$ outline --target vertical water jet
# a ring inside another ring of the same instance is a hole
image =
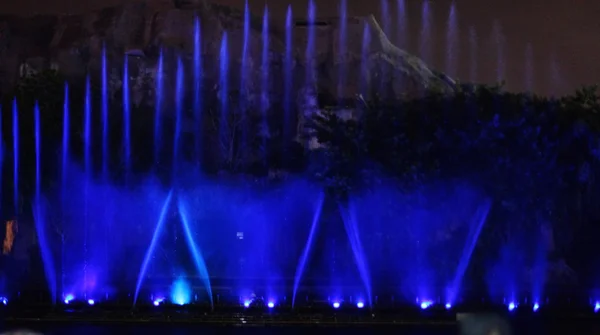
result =
[[[268,8],[265,4],[263,15],[262,32],[261,79],[261,98],[260,105],[262,120],[262,148],[266,153],[267,148],[268,124],[268,114],[267,116],[270,100],[270,90],[269,79],[270,71],[269,48],[269,13]]]
[[[339,12],[340,22],[339,26],[338,65],[338,77],[337,94],[337,98],[340,99],[343,95],[343,90],[346,83],[346,72],[347,70],[344,65],[344,59],[346,56],[346,51],[347,47],[346,43],[347,31],[347,5],[346,0],[340,0]],[[387,3],[387,0],[382,0],[382,3]]]
[[[19,214],[19,156],[19,122],[17,101],[14,97],[12,105],[12,112],[13,148],[13,200],[14,204],[15,216]]]
[[[459,35],[457,18],[456,3],[453,1],[451,4],[449,12],[447,21],[446,34],[446,72],[451,76],[456,76],[457,72],[457,62],[459,49],[458,45],[459,39]]]
[[[202,127],[202,84],[202,53],[201,27],[199,18],[196,16],[194,23],[194,54],[193,58],[194,66],[194,112],[195,126],[194,139],[195,159],[198,164],[201,164],[202,154],[202,140],[203,136]]]
[[[309,0],[308,7],[307,18],[308,16],[308,32],[305,59],[306,57],[306,81],[305,83],[308,88],[312,90],[316,84],[315,61],[314,57],[315,47],[315,33],[316,13],[316,9],[313,0]]]
[[[109,158],[108,153],[108,132],[109,128],[108,119],[108,86],[107,69],[106,50],[104,44],[102,49],[101,82],[101,95],[102,139],[102,177],[105,182],[108,177],[108,162]]]
[[[85,169],[84,192],[84,235],[83,242],[84,246],[83,255],[84,259],[83,262],[84,266],[83,271],[83,282],[86,283],[85,288],[87,291],[87,274],[89,227],[89,205],[90,197],[89,190],[92,176],[91,153],[91,144],[92,139],[91,132],[91,87],[89,75],[86,79],[85,90],[84,115],[84,165]]]
[[[498,20],[494,20],[493,24],[492,33],[492,40],[494,44],[496,55],[496,79],[498,83],[499,83],[506,79],[505,76],[506,75],[505,70],[504,47],[504,37],[502,32],[502,28]]]
[[[386,36],[391,39],[390,37],[391,29],[391,20],[389,6],[388,1],[390,0],[381,0],[380,3],[381,18],[383,27],[383,31]]]
[[[405,49],[408,44],[408,33],[407,29],[408,25],[406,11],[405,0],[397,0],[397,45],[401,48]]]
[[[250,12],[248,2],[247,0],[245,2],[244,14],[243,33],[243,45],[241,62],[240,75],[240,109],[241,113],[247,113],[248,94],[247,90],[248,72],[248,54],[250,27]],[[246,148],[246,144],[248,137],[248,131],[247,127],[242,127],[242,133],[241,146]]]
[[[431,12],[429,2],[428,0],[424,0],[422,3],[421,12],[421,29],[419,39],[419,51],[421,58],[427,62],[431,62]]]
[[[315,236],[317,231],[325,196],[322,192],[317,200],[315,212],[312,221],[310,230],[308,235],[307,240],[297,266],[294,278],[294,282],[292,300],[292,309],[295,305],[295,300],[297,293],[308,258],[309,258]]]
[[[123,125],[125,157],[124,156],[125,164],[125,171],[126,183],[130,182],[129,181],[131,170],[131,143],[130,130],[131,132],[130,123],[130,107],[129,79],[128,68],[128,56],[126,55],[124,59],[123,72],[123,77],[122,79],[123,87],[122,91],[123,95],[123,111],[124,125]]]
[[[68,172],[69,145],[69,130],[70,126],[69,103],[69,87],[67,83],[65,83],[64,88],[63,115],[62,143],[62,153],[61,176],[61,202],[63,205],[63,211],[66,201],[66,188]]]
[[[227,32],[224,32],[222,37],[220,49],[220,72],[219,76],[220,92],[219,91],[220,99],[220,104],[219,135],[221,146],[225,144],[231,144],[225,146],[232,149],[233,147],[232,143],[229,143],[228,132],[228,104],[229,100],[228,91],[228,61],[229,63],[227,40]],[[229,152],[224,152],[222,156],[225,157],[229,157],[233,154]]]
[[[40,112],[38,104],[36,100],[34,107],[34,127],[35,149],[35,187],[34,218],[37,237],[48,287],[51,297],[52,304],[56,304],[57,292],[55,270],[53,259],[47,239],[46,233],[45,216],[42,209],[41,184],[41,141]]]
[[[369,68],[370,64],[368,57],[370,50],[371,40],[371,36],[370,25],[365,21],[363,29],[362,43],[361,52],[361,65],[360,88],[360,92],[364,97],[368,97],[369,93],[370,72]]]
[[[163,53],[162,48],[159,55],[155,84],[156,86],[155,105],[154,128],[154,164],[159,164],[160,158],[160,151],[162,143],[162,118],[163,96],[164,82]]]
[[[291,130],[292,112],[292,90],[293,78],[292,79],[293,46],[292,23],[293,25],[292,9],[291,5],[288,5],[286,14],[285,29],[285,47],[284,70],[284,139],[287,140],[291,139],[292,129]]]
[[[179,171],[178,170],[181,158],[181,153],[180,142],[183,112],[184,86],[184,69],[182,60],[178,57],[177,63],[176,82],[175,103],[175,107],[176,119],[174,136],[173,149],[173,182]]]

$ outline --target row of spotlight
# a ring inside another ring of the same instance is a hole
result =
[[[248,299],[243,301],[242,305],[246,308],[249,308],[253,306],[260,306],[264,304],[267,308],[272,309],[276,307],[275,301],[271,300],[267,301],[265,305],[261,299]],[[438,304],[431,301],[422,301],[419,305],[422,310],[425,310]],[[519,308],[519,303],[515,302],[510,302],[506,304],[508,310],[512,312]],[[67,305],[75,301],[75,295],[69,294],[64,297],[63,303]],[[152,301],[154,306],[159,306],[163,304],[167,301],[165,298],[156,298]],[[597,301],[592,304],[594,312],[596,313],[600,312],[600,301]],[[338,309],[343,306],[341,301],[333,301],[331,304],[332,308]],[[356,308],[363,309],[366,305],[364,301],[359,300],[354,304]],[[537,312],[541,306],[539,303],[534,303],[531,307],[534,312]],[[0,303],[4,305],[8,305],[8,299],[5,297],[0,297]],[[95,300],[91,299],[86,299],[87,304],[91,306],[95,305]],[[445,303],[444,308],[449,310],[453,306],[449,303]],[[185,305],[178,303],[174,303],[178,305]]]

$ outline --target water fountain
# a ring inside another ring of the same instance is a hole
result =
[[[16,97],[12,104],[12,113],[13,149],[13,199],[15,214],[15,216],[19,214],[19,122],[17,102]]]
[[[408,25],[405,0],[397,0],[397,45],[401,48],[406,48],[409,42],[408,39],[408,30],[407,32]]]
[[[160,160],[160,153],[162,142],[162,117],[161,117],[163,105],[164,83],[164,61],[162,49],[159,55],[156,78],[155,101],[154,131],[154,165],[158,164]]]
[[[200,22],[199,18],[196,18],[194,22],[194,53],[193,57],[194,69],[194,113],[195,131],[194,133],[195,143],[194,147],[195,151],[194,159],[201,165],[202,153],[202,110],[202,69],[202,42]]]
[[[270,88],[270,68],[269,45],[269,13],[268,8],[266,5],[263,12],[262,31],[262,43],[261,66],[261,94],[260,107],[262,119],[262,130],[263,134],[262,139],[262,146],[263,150],[267,150],[267,139],[269,132],[268,116],[267,114],[269,108],[271,91]]]
[[[495,49],[496,57],[496,79],[498,83],[506,79],[505,76],[505,59],[504,52],[505,54],[504,45],[504,37],[502,32],[502,28],[498,20],[494,20],[492,30],[492,44]]]
[[[345,66],[344,59],[346,57],[347,45],[347,7],[346,0],[341,0],[339,8],[339,15],[340,19],[339,30],[338,61],[340,65],[338,67],[338,75],[337,96],[342,98],[343,94],[344,85],[346,85],[346,74],[347,70]]]
[[[123,99],[123,116],[124,152],[124,156],[126,182],[128,182],[130,177],[131,169],[131,125],[130,123],[131,117],[130,92],[129,87],[130,85],[128,58],[127,54],[124,59],[123,70],[122,85]]]
[[[446,72],[451,76],[456,76],[457,72],[457,63],[459,48],[458,44],[459,40],[459,36],[456,5],[454,1],[453,3],[452,1],[447,21],[446,34]]]
[[[184,71],[182,59],[177,59],[177,66],[176,81],[175,92],[175,126],[173,146],[173,166],[172,170],[173,176],[174,183],[179,172],[179,164],[182,159],[181,154],[181,134],[183,113],[184,85]]]
[[[219,136],[221,147],[225,144],[229,143],[229,127],[228,123],[229,109],[228,74],[229,76],[228,69],[229,57],[227,41],[227,34],[225,31],[222,36],[219,57],[220,55],[219,78],[220,111],[219,130]],[[231,153],[227,152],[222,152],[222,157],[231,157]],[[229,146],[231,149],[233,146]]]
[[[477,33],[472,25],[469,29],[469,80],[474,83],[476,83],[478,79],[478,62],[477,51],[478,53]]]
[[[284,70],[284,139],[287,141],[292,138],[292,131],[291,127],[292,115],[292,98],[293,78],[292,74],[293,58],[293,37],[292,33],[293,23],[292,9],[291,5],[288,5],[285,24],[285,47]]]
[[[429,1],[423,1],[421,11],[421,28],[419,36],[419,54],[422,59],[426,62],[431,62],[432,51],[431,48],[432,41],[431,40],[431,13]]]

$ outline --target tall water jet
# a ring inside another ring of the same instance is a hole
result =
[[[405,0],[397,0],[397,45],[401,48],[405,49],[408,44],[408,35],[407,28],[408,26],[405,3]]]
[[[317,231],[318,226],[325,197],[323,193],[321,193],[317,201],[316,208],[307,240],[297,266],[294,278],[294,282],[292,300],[292,309],[295,304],[295,300],[297,293],[306,265],[308,259],[312,248],[314,239]]]
[[[339,12],[340,22],[339,27],[338,64],[338,75],[337,96],[339,100],[343,95],[343,90],[346,83],[346,72],[347,70],[344,65],[344,60],[346,52],[347,44],[346,40],[347,36],[347,5],[346,0],[340,0]],[[387,3],[387,0],[382,0],[382,3]]]
[[[131,129],[130,124],[130,100],[129,85],[128,62],[128,56],[126,55],[124,59],[122,84],[123,86],[122,90],[123,98],[123,107],[124,129],[123,134],[124,132],[125,170],[126,182],[128,182],[130,177],[131,169],[131,138],[130,133]]]
[[[477,34],[473,26],[469,26],[469,80],[473,83],[477,82],[478,76],[478,60],[477,56],[478,48],[477,38]]]
[[[534,81],[534,72],[533,55],[533,51],[531,43],[527,43],[525,51],[525,66],[524,73],[525,77],[524,80],[526,89],[529,93],[533,91]]]
[[[269,84],[270,66],[269,53],[269,16],[268,7],[265,5],[263,16],[262,29],[262,33],[261,78],[261,99],[260,104],[262,120],[262,131],[264,132],[262,138],[262,146],[263,150],[267,150],[267,142],[268,126],[267,113],[269,106],[270,93]]]
[[[482,229],[487,219],[491,206],[491,200],[486,200],[478,209],[474,219],[475,225],[471,225],[469,234],[458,264],[453,281],[449,288],[447,303],[454,304],[460,292],[461,283],[475,247]]]
[[[13,200],[14,204],[15,216],[19,214],[19,174],[18,176],[19,168],[19,126],[18,109],[17,102],[16,98],[13,101],[12,108],[13,148]]]
[[[107,69],[106,52],[105,45],[103,45],[102,52],[101,94],[101,100],[102,134],[102,176],[105,181],[108,177],[108,162],[109,158],[108,153],[108,132],[109,128],[108,119],[108,86]]]
[[[154,164],[158,164],[160,160],[160,151],[162,143],[162,120],[161,116],[162,114],[164,87],[164,76],[163,53],[162,48],[159,55],[156,77],[155,102],[154,131]]]
[[[391,28],[391,20],[389,8],[388,0],[381,0],[380,3],[381,18],[383,27],[382,27],[385,34],[388,38],[390,38]]]
[[[367,296],[367,300],[370,306],[372,305],[371,284],[369,269],[367,262],[366,255],[363,248],[358,227],[358,222],[354,206],[351,202],[350,205],[347,209],[343,208],[341,204],[339,204],[339,209],[350,244],[356,265]]]
[[[194,147],[195,151],[195,158],[197,163],[201,165],[202,151],[202,97],[202,52],[201,29],[199,17],[196,17],[194,23],[194,53],[193,57],[194,67],[194,108],[195,130],[194,137],[195,143]]]
[[[505,76],[506,75],[505,70],[504,47],[504,37],[502,32],[502,28],[498,20],[494,20],[493,24],[492,33],[492,40],[494,44],[496,55],[496,79],[499,83],[506,79]]]
[[[69,145],[70,138],[69,135],[70,122],[69,107],[69,87],[67,83],[65,83],[64,88],[63,115],[62,143],[62,153],[61,176],[61,202],[64,208],[66,197],[66,187],[68,172]]]
[[[196,245],[193,232],[191,231],[190,224],[188,218],[188,213],[186,205],[180,197],[179,199],[178,208],[188,246],[192,254],[196,268],[202,280],[206,290],[212,309],[213,305],[213,301],[212,290],[208,270],[205,262],[201,252],[198,246]]]
[[[244,16],[243,31],[243,45],[241,58],[240,79],[240,109],[242,113],[246,113],[247,107],[248,92],[247,91],[248,69],[247,59],[248,55],[250,27],[250,12],[248,2],[247,0],[245,2]],[[248,132],[247,127],[242,127],[242,147],[246,146],[248,136]]]
[[[292,52],[293,44],[292,26],[293,24],[292,9],[291,5],[288,5],[286,14],[285,29],[285,47],[284,70],[284,137],[287,141],[291,138],[292,128],[291,130],[292,108],[292,90],[293,81],[292,74],[293,50]]]
[[[219,137],[221,145],[229,143],[228,134],[228,64],[229,60],[228,55],[228,49],[227,42],[228,44],[227,32],[224,32],[222,37],[220,49],[220,67],[219,65],[220,72],[219,76],[220,90],[220,112]],[[222,153],[224,157],[229,157],[230,153]],[[228,147],[233,148],[233,144]]]
[[[41,141],[40,112],[38,103],[36,101],[34,108],[34,125],[35,147],[35,191],[34,214],[34,218],[38,242],[42,259],[47,282],[51,296],[52,305],[56,303],[57,291],[55,269],[53,259],[47,239],[46,233],[45,216],[42,210],[41,183]]]
[[[178,57],[177,63],[176,82],[175,103],[175,107],[176,119],[174,136],[173,149],[173,179],[178,173],[179,164],[181,159],[180,154],[181,154],[180,141],[182,123],[183,111],[184,87],[184,69],[182,60]]]
[[[315,62],[314,58],[315,48],[315,35],[316,13],[316,9],[313,0],[309,0],[308,7],[307,18],[308,16],[308,32],[305,59],[306,57],[306,81],[305,83],[308,88],[312,90],[316,84]]]
[[[171,190],[168,194],[162,206],[160,214],[148,248],[146,251],[138,276],[134,296],[133,305],[135,306],[138,298],[140,289],[143,282],[145,278],[148,266],[156,248],[157,244],[162,232],[168,211],[169,206],[171,201],[173,191]]]
[[[368,55],[370,51],[371,40],[371,36],[370,25],[365,22],[363,29],[362,43],[361,52],[361,66],[360,87],[360,91],[363,96],[368,96],[369,92],[369,82],[370,78],[369,73],[369,62]]]
[[[432,61],[431,60],[431,11],[429,6],[429,0],[425,0],[422,2],[421,13],[421,29],[419,39],[419,51],[421,58],[428,62]]]
[[[450,8],[447,22],[446,33],[446,72],[451,76],[456,76],[457,72],[457,61],[459,49],[458,45],[459,37],[458,25],[457,18],[456,5],[454,1],[453,1]]]
[[[91,153],[91,144],[92,139],[91,132],[91,87],[89,75],[86,80],[85,91],[84,114],[84,164],[85,168],[84,203],[84,234],[83,243],[84,247],[83,254],[84,259],[83,276],[83,282],[87,283],[88,240],[89,238],[89,203],[90,197],[89,190],[92,176]],[[87,290],[87,285],[85,285],[85,286]]]

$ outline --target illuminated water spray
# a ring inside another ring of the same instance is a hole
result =
[[[66,203],[66,187],[68,172],[69,143],[70,138],[69,137],[70,120],[69,109],[69,88],[68,84],[65,84],[64,89],[63,114],[62,144],[62,153],[61,176],[61,181],[62,185],[61,190],[61,202],[63,205],[63,210]]]
[[[168,194],[162,206],[160,214],[150,243],[145,255],[139,272],[134,295],[134,300],[133,304],[135,305],[137,301],[140,289],[145,278],[148,266],[156,248],[159,239],[162,233],[168,210],[171,200],[173,191],[171,190]]]
[[[391,22],[390,11],[388,1],[390,0],[381,0],[380,3],[381,18],[382,18],[383,31],[388,38],[390,37],[391,29]]]
[[[229,142],[228,133],[228,106],[229,102],[228,91],[228,64],[229,60],[228,49],[228,41],[227,34],[225,31],[222,37],[220,49],[220,67],[219,65],[220,72],[219,76],[220,90],[220,120],[219,118],[220,128],[219,137],[222,144]],[[224,157],[228,157],[229,153],[222,153]],[[233,145],[229,146],[233,148]]]
[[[369,270],[365,253],[362,244],[358,227],[358,222],[354,205],[351,203],[349,207],[346,209],[339,205],[339,208],[347,235],[353,254],[356,265],[367,296],[367,300],[370,306],[372,305],[371,284]]]
[[[55,270],[53,259],[47,239],[46,232],[45,216],[42,209],[41,186],[41,141],[40,112],[38,103],[36,101],[34,108],[34,125],[35,147],[35,191],[34,214],[34,218],[38,242],[41,252],[42,259],[47,282],[51,296],[52,303],[55,304],[57,295],[56,279]]]
[[[266,150],[268,127],[267,112],[269,104],[269,79],[270,71],[269,64],[270,66],[269,55],[269,16],[268,7],[265,6],[263,15],[262,30],[262,36],[261,79],[261,98],[260,105],[262,117],[262,128],[265,133],[262,137],[262,144],[263,150]]]
[[[477,56],[478,48],[477,33],[472,25],[469,29],[469,79],[471,83],[476,83],[478,78],[478,60]]]
[[[129,57],[125,56],[123,68],[123,76],[122,80],[123,84],[122,95],[123,93],[123,107],[124,129],[123,134],[124,132],[125,160],[126,180],[128,181],[130,175],[131,169],[131,138],[130,133],[131,129],[130,124],[130,107],[129,79],[128,68],[128,58]]]
[[[428,0],[422,2],[421,13],[421,29],[419,39],[419,52],[421,56],[426,62],[431,62],[431,13]]]
[[[184,88],[184,72],[183,63],[180,57],[177,62],[175,102],[175,109],[176,119],[174,136],[173,149],[173,177],[177,176],[178,172],[179,163],[181,159],[180,155],[181,155],[180,141],[182,124],[183,110]]]
[[[306,263],[309,257],[318,226],[320,218],[324,200],[325,194],[321,193],[317,201],[316,207],[311,226],[307,240],[304,248],[298,263],[297,268],[295,273],[293,290],[292,301],[292,307],[294,307],[296,295],[305,269]]]
[[[248,56],[249,39],[250,29],[250,12],[247,0],[246,0],[245,5],[244,13],[243,36],[243,45],[241,58],[240,79],[240,109],[242,113],[246,113],[247,106],[246,106],[248,97],[247,92],[248,68],[247,60]],[[246,144],[248,136],[248,132],[247,127],[242,127],[242,147],[246,147]]]
[[[19,214],[19,154],[19,125],[18,110],[17,101],[15,97],[12,104],[12,119],[13,141],[13,200],[14,204],[15,216]]]
[[[89,189],[92,176],[91,155],[91,91],[89,75],[86,80],[84,110],[84,163],[85,167],[84,204],[84,219],[83,226],[84,224],[83,253],[83,281],[87,290],[88,258],[89,221],[89,202],[90,198]]]
[[[315,33],[316,13],[316,9],[313,0],[309,0],[308,7],[307,15],[308,19],[308,26],[307,28],[308,32],[306,50],[306,62],[307,66],[306,75],[306,79],[305,83],[307,87],[312,89],[316,84],[315,61],[314,57],[315,49]]]
[[[405,0],[397,0],[397,45],[401,48],[406,48],[408,44],[407,17],[406,13]]]
[[[106,50],[103,44],[102,52],[101,95],[102,139],[102,176],[105,181],[108,177],[108,162],[109,158],[108,153],[108,133],[109,129],[108,116],[108,86],[107,69]]]
[[[156,77],[155,109],[154,126],[154,163],[157,164],[160,160],[160,151],[162,143],[162,117],[161,119],[163,105],[164,85],[163,51],[161,49],[159,56]]]
[[[202,152],[202,81],[202,52],[201,27],[199,18],[197,16],[194,22],[194,56],[193,60],[194,64],[194,108],[195,130],[194,136],[195,144],[195,158],[199,165],[201,164]]]
[[[204,285],[211,304],[211,309],[213,306],[213,299],[211,286],[210,279],[207,267],[200,249],[196,244],[194,240],[194,235],[191,229],[190,224],[188,218],[188,213],[186,204],[179,197],[178,207],[179,213],[182,223],[184,230],[186,240],[193,257],[195,266],[202,280]]]
[[[448,292],[448,299],[447,303],[454,304],[459,293],[462,280],[471,258],[474,249],[477,243],[479,236],[488,216],[491,206],[491,201],[487,200],[478,208],[473,221],[475,223],[471,225],[469,234],[456,270],[454,278]]]
[[[346,0],[341,0],[339,8],[340,23],[339,28],[339,42],[338,49],[339,47],[338,57],[339,55],[338,64],[339,64],[338,73],[337,98],[341,98],[343,95],[343,90],[346,83],[346,72],[347,70],[344,65],[346,63],[343,61],[346,56],[347,40],[346,42],[347,34],[347,5]],[[382,0],[382,4],[383,2],[387,3],[387,0]]]
[[[371,39],[370,25],[365,22],[364,24],[362,41],[361,56],[361,62],[360,91],[363,96],[368,96],[369,92],[369,84],[370,80],[369,73],[369,62],[368,55],[370,51]]]
[[[446,45],[446,71],[449,75],[453,76],[457,74],[457,63],[459,48],[458,46],[459,36],[456,5],[454,0],[451,5],[449,13],[447,22]]]
[[[292,113],[292,98],[293,80],[292,76],[293,58],[293,42],[292,27],[293,23],[292,10],[291,5],[288,5],[285,24],[285,48],[284,71],[284,137],[286,140],[290,139],[292,135],[291,122],[293,116]]]

